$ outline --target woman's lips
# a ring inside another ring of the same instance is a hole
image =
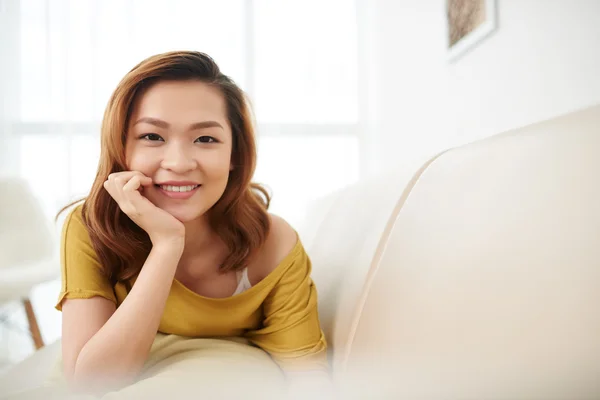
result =
[[[161,185],[163,186],[156,185],[160,193],[170,198],[177,199],[183,199],[183,200],[191,198],[198,190],[202,185],[196,185],[196,187],[190,190],[187,188],[183,191],[173,190],[173,187],[169,185]],[[165,186],[167,186],[167,190],[165,190]]]

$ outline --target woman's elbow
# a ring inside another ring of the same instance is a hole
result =
[[[121,388],[134,383],[141,369],[141,367],[138,362],[128,362],[128,359],[118,363],[110,363],[100,360],[91,360],[83,351],[74,363],[63,367],[65,379],[70,388],[77,392],[94,393]]]

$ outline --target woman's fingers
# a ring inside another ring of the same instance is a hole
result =
[[[132,177],[137,176],[148,178],[140,172],[136,171],[122,171],[124,172],[110,173],[107,179],[110,182],[115,182],[113,183],[120,185],[122,188]]]
[[[104,187],[118,204],[122,211],[129,215],[131,217],[133,217],[139,213],[138,207],[142,204],[138,203],[142,197],[140,191],[143,185],[148,185],[152,184],[152,179],[136,171],[125,171],[121,172],[115,173],[109,175],[107,181],[104,182]]]
[[[153,184],[153,182],[151,178],[146,176],[140,173],[141,185],[145,186],[149,186]]]
[[[136,224],[148,234],[152,243],[163,240],[182,239],[185,235],[185,228],[183,224],[169,213],[161,209],[152,203],[148,198],[143,195],[143,188],[153,184],[152,179],[136,171],[125,171],[112,174],[110,174],[104,183],[104,187],[118,205],[121,211],[125,214]]]
[[[131,177],[127,183],[126,182],[122,188],[122,189],[124,193],[129,192],[136,191],[140,188],[141,184],[141,177],[138,175],[134,175],[136,176]]]

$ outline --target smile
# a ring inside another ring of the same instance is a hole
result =
[[[192,191],[201,185],[176,186],[168,185],[162,185],[160,186],[159,186],[162,190],[170,192],[188,192]]]
[[[160,193],[170,198],[177,199],[187,199],[193,196],[198,189],[202,185],[188,185],[184,186],[162,185],[156,185]]]

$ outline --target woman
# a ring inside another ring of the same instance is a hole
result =
[[[117,379],[122,382],[133,382],[147,359],[157,332],[192,337],[244,337],[270,354],[284,371],[326,371],[326,343],[318,319],[316,290],[310,277],[311,263],[294,229],[281,218],[268,213],[269,196],[263,188],[250,182],[255,169],[256,147],[250,111],[243,93],[230,78],[222,74],[211,58],[199,52],[170,52],[148,58],[131,70],[118,85],[106,108],[101,131],[101,154],[98,172],[89,196],[70,213],[64,225],[62,237],[62,288],[57,307],[63,314],[63,367],[66,378],[78,386],[100,379]]]

